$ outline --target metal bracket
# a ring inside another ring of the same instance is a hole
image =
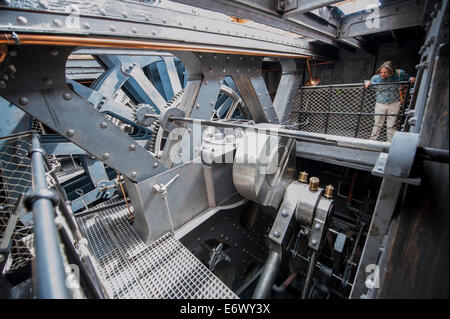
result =
[[[214,272],[215,268],[220,262],[224,260],[228,262],[231,262],[231,257],[224,253],[223,248],[223,243],[219,243],[219,245],[212,250],[208,264],[211,271]]]
[[[411,178],[410,175],[413,166],[419,140],[419,134],[402,132],[396,132],[393,139],[389,150],[389,154],[384,153],[380,153],[379,157],[371,173],[376,176],[389,178],[400,182],[417,186],[422,182],[420,177]]]
[[[287,236],[286,235],[291,225],[292,221],[295,221],[295,214],[299,200],[299,195],[304,184],[300,183],[296,181],[293,181],[287,186],[282,203],[281,204],[274,222],[268,237],[270,240],[270,245],[272,250],[275,248],[277,252],[281,255],[283,246],[285,242]]]
[[[99,182],[95,189],[86,194],[79,193],[80,197],[72,201],[71,206],[72,212],[76,212],[84,208],[88,205],[100,199],[108,199],[112,197],[115,191],[110,189],[115,188],[116,184],[115,179],[110,181],[103,181]]]

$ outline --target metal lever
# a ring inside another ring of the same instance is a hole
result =
[[[79,195],[83,203],[83,206],[84,204],[86,210],[88,210],[88,207],[83,197],[84,195],[84,191],[81,189],[76,189],[76,194]]]
[[[165,184],[157,184],[153,185],[153,189],[158,193],[161,195],[164,200],[165,205],[169,218],[171,226],[172,232],[173,234],[174,232],[174,228],[172,219],[168,202],[167,197],[167,189],[174,180],[179,177],[179,174],[176,174],[174,177]]]

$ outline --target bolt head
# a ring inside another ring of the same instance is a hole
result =
[[[110,154],[106,152],[102,155],[102,157],[104,160],[108,160],[110,158]]]
[[[49,77],[47,77],[44,79],[44,83],[47,85],[52,85],[53,83],[53,79]]]
[[[63,24],[61,20],[59,19],[55,19],[54,18],[53,23],[56,27],[61,27]]]
[[[29,103],[29,99],[28,98],[23,96],[24,97],[20,97],[19,99],[19,103],[22,105],[27,105]]]
[[[135,178],[137,176],[137,172],[136,171],[132,171],[134,172],[131,172],[130,176],[131,178]]]
[[[103,121],[102,123],[101,121],[100,127],[104,129],[108,127],[108,126],[107,122]]]
[[[52,56],[56,56],[60,53],[55,49],[54,48],[49,50],[49,54]]]
[[[315,239],[313,239],[312,242],[313,245],[316,245],[317,244],[317,240]]]
[[[74,136],[75,134],[75,130],[71,129],[68,129],[66,132],[68,136]]]
[[[314,227],[315,227],[316,230],[319,230],[321,226],[320,225],[319,223],[316,223]]]
[[[282,234],[278,231],[276,231],[273,233],[274,237],[279,238],[281,235]]]
[[[72,97],[71,93],[67,92],[63,93],[63,98],[68,101],[72,99]]]
[[[18,16],[20,17],[17,17],[16,21],[20,24],[24,25],[27,24],[28,21],[27,21],[26,17],[22,16]]]
[[[289,213],[285,210],[283,209],[281,213],[281,216],[286,217],[290,216],[289,215]]]
[[[130,144],[129,146],[129,150],[133,151],[134,150],[136,149],[136,145],[134,144]]]
[[[153,168],[156,168],[160,165],[156,162],[154,163],[153,164]]]

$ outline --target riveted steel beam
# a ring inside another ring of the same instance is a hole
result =
[[[252,54],[283,54],[317,56],[327,56],[322,52],[317,51],[309,42],[302,39],[249,26],[185,12],[164,8],[156,5],[134,1],[119,1],[105,0],[100,3],[75,0],[64,2],[53,0],[47,0],[45,6],[39,5],[44,1],[36,2],[10,1],[0,3],[0,30],[7,32],[16,32],[21,39],[21,33],[27,34],[56,35],[69,34],[76,35],[80,38],[93,37],[97,38],[104,37],[101,46],[105,47],[108,39],[136,40],[149,39],[157,43],[161,42],[189,46],[195,50],[201,50],[202,46],[219,47],[223,49],[244,50],[251,50]],[[141,43],[134,48],[144,48],[145,44]],[[61,45],[67,45],[68,41],[62,41]],[[19,42],[25,43],[26,37]],[[192,44],[196,45],[195,49]]]
[[[249,20],[300,35],[308,40],[316,41],[337,47],[342,43],[355,48],[365,49],[365,43],[358,39],[337,39],[337,17],[333,17],[332,21],[325,21],[315,14],[307,13],[299,13],[294,10],[285,12],[281,11],[278,7],[277,1],[234,0],[233,1],[219,0],[212,1],[210,0],[173,0],[177,2],[190,5],[204,9],[220,12],[240,19]]]
[[[67,86],[65,75],[65,63],[73,48],[66,47],[58,48],[42,46],[18,46],[14,48],[16,54],[7,58],[3,63],[1,71],[2,75],[8,75],[8,80],[4,88],[0,88],[0,95],[80,147],[106,164],[116,169],[133,181],[140,181],[162,172],[167,169],[162,163],[150,154],[134,140],[95,109],[85,100]]]
[[[425,0],[414,0],[410,1],[399,2],[375,8],[371,8],[345,16],[342,20],[339,29],[339,39],[345,39],[365,35],[377,33],[404,28],[421,25],[423,21],[425,9]]]

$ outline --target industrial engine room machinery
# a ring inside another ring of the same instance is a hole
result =
[[[0,1],[0,298],[197,299],[301,299],[448,298],[448,253],[448,221],[448,1],[380,1],[376,7],[358,8],[359,1],[157,1],[26,1]],[[362,84],[390,54],[416,80],[366,85]],[[400,112],[380,115],[375,107],[382,92],[399,95]],[[376,135],[374,124],[380,117],[395,118],[395,134],[387,123]]]

